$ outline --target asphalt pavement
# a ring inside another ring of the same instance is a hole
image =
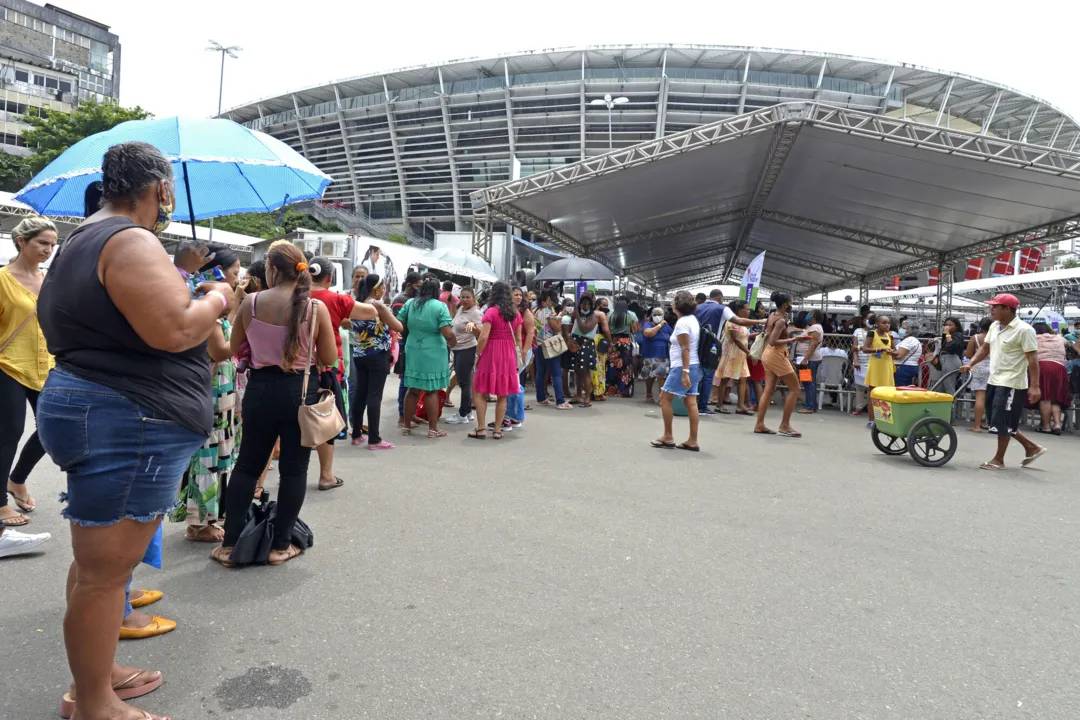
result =
[[[565,412],[543,407],[530,412],[525,427],[500,441],[467,439],[467,426],[451,426],[444,440],[386,435],[398,448],[384,453],[340,445],[335,468],[347,484],[331,492],[316,492],[315,457],[303,516],[316,533],[316,547],[283,567],[227,570],[208,560],[209,545],[187,542],[179,525],[165,527],[165,571],[139,567],[135,585],[166,592],[150,610],[180,623],[171,635],[120,644],[120,662],[163,671],[166,685],[134,704],[173,719],[282,720],[356,718],[686,718],[956,719],[1080,717],[1078,554],[1080,543],[1080,437],[1045,437],[1050,451],[1033,469],[977,470],[992,454],[993,438],[960,432],[958,455],[936,470],[875,451],[863,423],[828,411],[797,419],[801,440],[752,435],[752,418],[725,415],[702,420],[701,454],[650,448],[661,427],[657,409],[634,398]],[[0,561],[2,661],[0,719],[54,718],[69,678],[62,641],[63,589],[71,545],[55,499],[64,478],[46,459],[30,479],[39,506],[28,529],[55,534],[40,554]],[[1017,466],[1022,452],[1016,445],[1006,461]]]

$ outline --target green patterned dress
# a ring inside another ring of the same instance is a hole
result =
[[[235,462],[241,438],[241,430],[234,358],[220,362],[211,363],[212,387],[214,406],[214,428],[209,438],[193,455],[182,482],[177,506],[171,515],[171,519],[178,522],[186,520],[189,526],[213,525],[221,520],[219,503],[222,489]],[[226,343],[230,340],[231,326],[227,320],[220,320]]]

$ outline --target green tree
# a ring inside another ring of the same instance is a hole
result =
[[[402,244],[408,244],[408,241],[405,235],[398,233],[390,233],[387,237],[388,241],[397,243]]]
[[[59,111],[43,112],[41,117],[26,115],[23,120],[31,127],[21,133],[26,145],[33,150],[28,163],[31,176],[36,174],[71,146],[88,136],[108,130],[124,121],[146,119],[151,114],[137,106],[133,108],[123,108],[116,104],[87,101],[79,104],[70,114]]]
[[[0,152],[0,191],[11,192],[17,192],[32,178],[27,158],[21,157]]]
[[[1075,268],[1080,267],[1080,260],[1073,258],[1068,258],[1063,261],[1062,265],[1064,269],[1071,269]]]
[[[214,227],[221,230],[266,239],[276,238],[302,228],[320,232],[336,233],[341,232],[337,225],[321,222],[297,210],[287,208],[283,214],[280,210],[269,213],[251,213],[217,217],[214,221]],[[209,226],[209,220],[197,223],[203,226]],[[279,215],[281,216],[280,225],[277,224]]]

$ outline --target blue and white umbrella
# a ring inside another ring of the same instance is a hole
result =
[[[320,198],[332,179],[283,142],[225,119],[173,118],[129,121],[79,141],[41,171],[14,197],[43,215],[81,217],[84,212],[84,194],[88,185],[102,178],[102,162],[105,152],[115,144],[132,141],[144,141],[158,148],[172,163],[176,184],[175,220],[184,222],[247,212],[272,212],[287,204]]]

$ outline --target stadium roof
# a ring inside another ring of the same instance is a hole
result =
[[[369,95],[385,95],[387,99],[408,88],[475,82],[477,92],[487,86],[481,81],[536,74],[536,83],[545,82],[544,73],[608,69],[616,70],[626,83],[641,79],[641,69],[736,70],[743,85],[784,85],[783,75],[816,76],[820,93],[822,77],[883,87],[882,113],[889,109],[888,98],[898,96],[925,120],[941,122],[944,116],[958,118],[999,137],[1010,137],[1034,143],[1074,150],[1080,140],[1080,124],[1049,102],[1007,86],[970,76],[913,65],[845,55],[743,46],[648,44],[643,45],[606,45],[536,50],[483,58],[470,58],[341,78],[255,101],[228,110],[222,114],[238,122],[250,122],[275,113],[293,113],[297,108],[325,103],[341,104],[345,99]],[[808,87],[809,99],[819,99],[812,87]]]
[[[617,270],[663,290],[735,277],[757,252],[768,250],[762,284],[799,295],[857,286],[1033,245],[1080,237],[1080,154],[816,103],[784,103],[472,193],[473,213],[480,229],[498,221],[529,230],[571,252],[599,258]],[[475,248],[484,255],[487,234],[477,229]]]

